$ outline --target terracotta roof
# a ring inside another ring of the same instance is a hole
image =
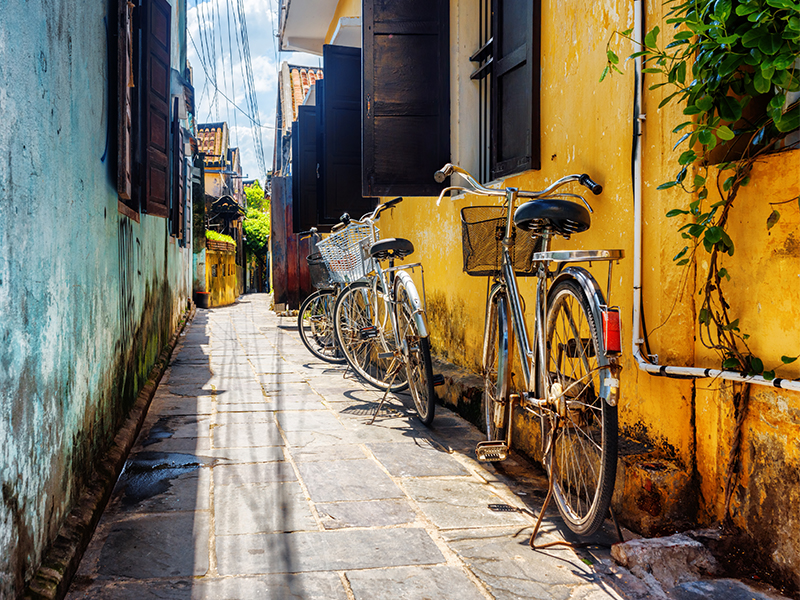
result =
[[[197,128],[197,135],[199,151],[208,155],[219,157],[227,154],[228,146],[228,130],[227,123],[223,122],[219,123],[213,123],[199,124]]]
[[[287,65],[285,62],[282,70],[281,87],[287,91],[280,94],[282,104],[283,128],[288,129],[290,121],[296,121],[298,114],[298,108],[304,101],[312,85],[318,80],[323,78],[323,70],[311,68]],[[286,73],[286,78],[282,77]],[[288,106],[291,101],[291,107]]]

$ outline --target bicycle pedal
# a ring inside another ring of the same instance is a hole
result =
[[[488,504],[489,509],[494,512],[522,512],[522,510],[516,507],[506,504]]]
[[[509,449],[506,443],[502,441],[485,441],[477,444],[476,449],[476,456],[479,461],[492,462],[504,461],[508,456],[508,451]]]
[[[361,339],[370,339],[374,338],[378,336],[378,328],[375,326],[368,326],[370,327],[365,327],[360,330]]]
[[[433,385],[434,387],[444,385],[445,383],[445,379],[443,374],[434,374],[433,379]]]

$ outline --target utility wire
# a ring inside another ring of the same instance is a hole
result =
[[[230,0],[226,0],[227,29],[229,45],[229,63],[232,88],[232,94],[234,101],[236,98],[235,77],[234,77],[232,48],[231,27],[231,17]],[[234,121],[234,130],[237,147],[239,146],[238,129],[237,114],[235,110],[233,113]]]
[[[231,99],[220,90],[216,89],[217,92],[237,110],[243,114],[251,123],[255,124],[259,127],[269,129],[274,129],[274,126],[266,125],[262,125],[252,118],[249,113],[240,107]],[[197,46],[192,35],[188,31],[190,40],[197,53]],[[208,78],[208,71],[205,63],[201,56],[201,65]],[[212,81],[210,86],[215,87]]]

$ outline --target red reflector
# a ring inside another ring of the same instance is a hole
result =
[[[617,353],[621,351],[620,318],[618,309],[605,309],[602,313],[603,332],[606,352],[613,352]]]

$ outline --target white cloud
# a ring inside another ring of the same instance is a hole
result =
[[[227,15],[229,9],[233,15],[238,6],[238,0],[191,1],[187,12],[188,46],[188,58],[193,68],[197,118],[199,123],[222,120],[227,121],[231,132],[231,144],[240,146],[242,171],[252,178],[264,179],[256,157],[253,129],[247,116],[232,106],[230,102],[217,93],[213,106],[214,88],[207,79],[203,64],[211,71],[216,65],[216,83],[219,90],[245,112],[249,112],[243,69],[241,63],[234,25],[236,21],[232,17],[229,44]],[[253,80],[261,129],[260,135],[267,169],[271,169],[273,159],[275,112],[277,100],[278,65],[284,60],[291,64],[318,67],[321,63],[321,57],[303,53],[278,52],[278,40],[274,37],[278,25],[277,10],[280,0],[243,0],[250,49]],[[216,55],[211,56],[212,45]]]

